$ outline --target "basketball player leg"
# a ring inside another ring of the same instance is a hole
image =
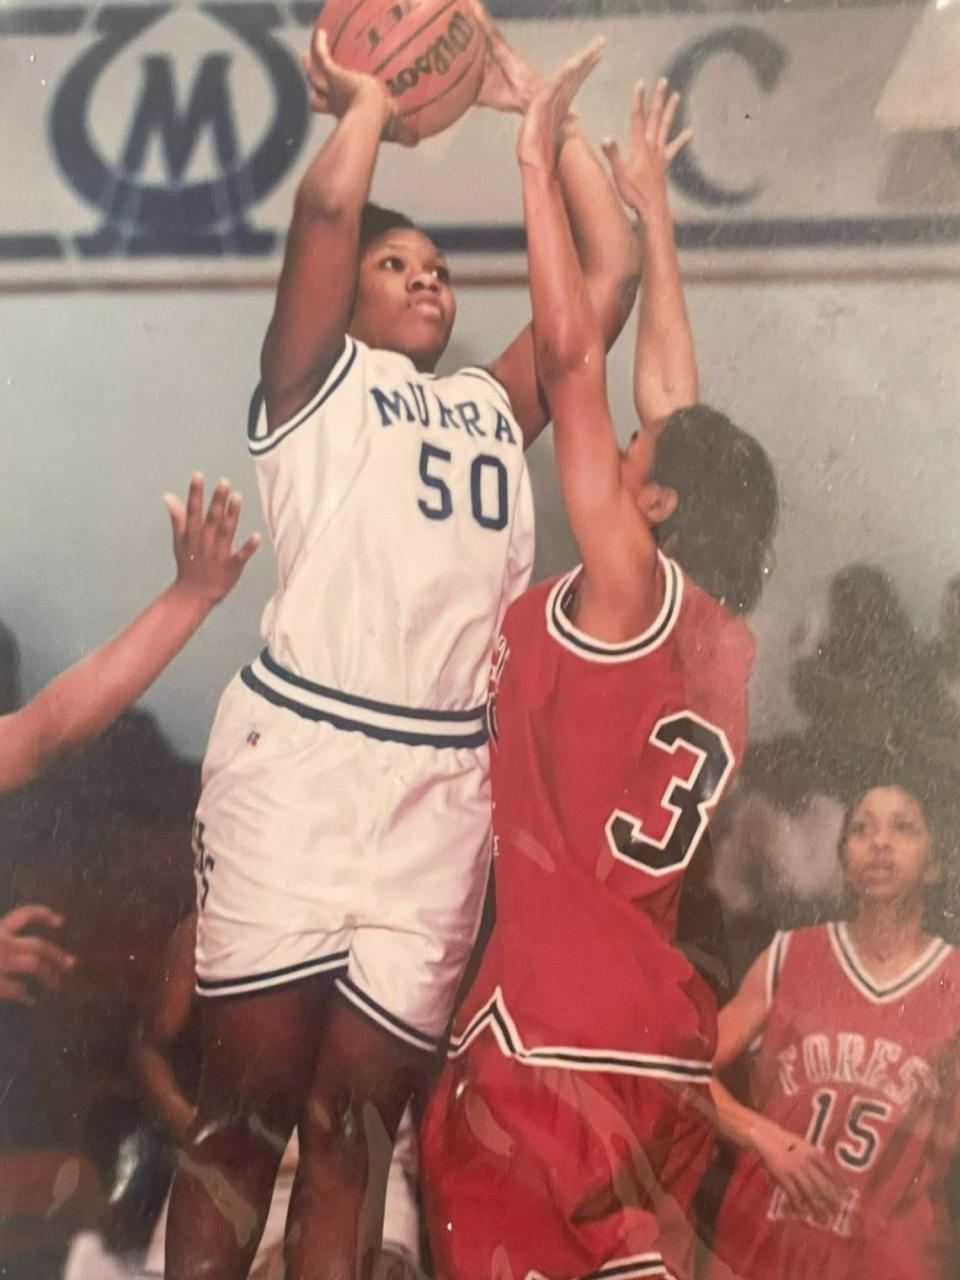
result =
[[[248,995],[204,1000],[201,1006],[203,1056],[197,1113],[190,1147],[181,1154],[172,1194],[166,1244],[166,1280],[198,1280],[201,1276],[223,1280],[244,1280],[251,1265],[267,1216],[278,1165],[298,1117],[313,1074],[323,1024],[333,1002],[333,978],[323,974],[280,989]]]
[[[293,1190],[287,1237],[287,1274],[290,1280],[352,1280],[370,1277],[380,1245],[386,1184],[394,1140],[405,1106],[433,1060],[429,1053],[405,1044],[363,1017],[344,1001],[333,1001],[325,1025],[300,1122],[300,1161]]]

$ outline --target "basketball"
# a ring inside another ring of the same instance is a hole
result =
[[[376,75],[397,101],[399,118],[421,139],[437,134],[455,122],[476,99],[483,73],[486,41],[484,33],[465,0],[345,0],[327,0],[319,24],[326,31],[331,57],[347,68]]]

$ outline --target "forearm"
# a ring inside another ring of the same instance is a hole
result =
[[[295,198],[294,222],[299,217],[333,217],[358,215],[369,195],[383,131],[388,115],[388,101],[383,93],[371,88],[360,92],[329,135],[301,179]]]
[[[60,756],[77,750],[101,733],[115,718],[141,695],[185,645],[209,613],[213,603],[189,588],[173,583],[111,641],[52,681],[24,710],[34,720],[39,768],[44,768]]]
[[[699,391],[695,349],[685,301],[672,219],[668,209],[664,207],[653,211],[639,211],[643,259],[641,299],[639,310],[634,369],[634,402],[639,420],[648,428],[657,428],[677,409],[696,403]]]
[[[620,199],[600,162],[579,130],[571,129],[560,153],[559,177],[573,237],[588,291],[608,348],[620,333],[634,303],[640,271],[640,244]]]
[[[525,164],[521,166],[525,223],[532,233],[528,235],[529,278],[538,373],[549,396],[550,388],[558,379],[584,368],[597,350],[602,363],[603,344],[599,325],[591,303],[575,247],[560,185],[555,175],[540,167]]]
[[[139,1041],[131,1051],[131,1068],[152,1110],[177,1142],[184,1142],[195,1113],[195,1108],[183,1094],[166,1059],[158,1049],[151,1045]]]
[[[772,1127],[772,1123],[759,1113],[739,1102],[715,1075],[709,1086],[715,1109],[715,1124],[721,1135],[742,1149],[758,1153],[763,1144],[763,1140]]]

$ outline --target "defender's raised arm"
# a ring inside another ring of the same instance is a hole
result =
[[[619,194],[636,216],[642,243],[642,281],[634,369],[634,403],[643,428],[657,430],[675,410],[697,403],[698,380],[693,338],[687,314],[674,235],[674,225],[667,193],[667,170],[672,159],[693,136],[690,128],[669,139],[679,100],[677,93],[668,97],[666,80],[658,81],[648,113],[643,82],[636,87],[631,118],[631,143],[626,157],[610,139],[603,144]]]
[[[635,300],[640,264],[639,246],[616,190],[581,131],[570,120],[565,127],[557,167],[557,175],[586,289],[600,325],[605,345],[608,349],[619,336]],[[478,0],[471,7],[485,31],[488,45],[485,75],[477,104],[497,110],[525,114],[534,96],[544,87],[542,77],[511,47],[491,21]],[[529,324],[492,363],[491,369],[507,389],[528,446],[547,423],[549,415],[543,391],[538,381],[532,330]]]

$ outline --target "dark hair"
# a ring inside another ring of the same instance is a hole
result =
[[[19,646],[13,633],[0,621],[0,715],[16,711],[21,703],[20,666],[20,657]]]
[[[843,816],[837,847],[838,857],[842,864],[851,825],[857,809],[867,795],[878,789],[896,788],[909,796],[920,809],[930,836],[931,855],[935,861],[940,862],[944,859],[946,833],[937,820],[935,807],[926,803],[923,792],[916,786],[910,777],[891,772],[889,776],[880,776],[869,784],[861,788],[846,807]]]
[[[762,591],[765,562],[778,521],[779,503],[776,476],[767,452],[751,435],[734,425],[726,416],[706,405],[697,405],[672,413],[659,436],[651,478],[677,491],[679,500],[676,512],[657,529],[658,540],[702,588],[736,613],[747,613],[756,603]]]
[[[367,202],[362,209],[359,236],[359,250],[362,254],[374,240],[394,229],[416,229],[414,222],[406,215],[398,211],[381,206],[373,202]]]
[[[888,769],[881,768],[868,784],[859,788],[845,811],[838,841],[837,854],[842,865],[850,827],[856,809],[869,792],[882,787],[895,787],[907,793],[921,809],[930,837],[931,856],[942,872],[936,886],[928,886],[924,896],[924,927],[928,933],[957,942],[957,922],[952,904],[956,903],[960,870],[957,858],[958,807],[955,775],[932,770],[920,759],[907,764],[890,762]],[[841,901],[843,915],[853,915],[856,900],[852,890],[845,881]]]

